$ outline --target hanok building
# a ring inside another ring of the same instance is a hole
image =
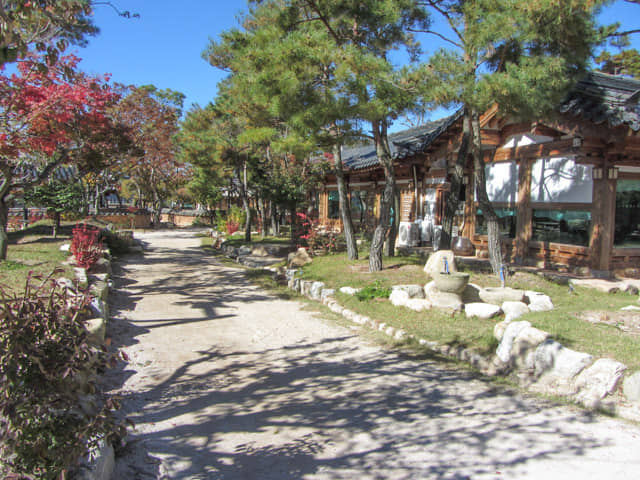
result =
[[[498,115],[497,108],[489,109],[481,118],[482,140],[485,158],[488,195],[499,217],[504,247],[510,262],[556,264],[599,272],[640,267],[640,81],[598,73],[591,73],[577,84],[552,118],[525,123]],[[450,171],[457,154],[463,118],[459,112],[444,119],[390,135],[398,189],[397,209],[399,225],[398,246],[408,246],[429,243],[442,220],[446,192],[449,188]],[[352,212],[356,226],[366,231],[374,226],[384,179],[372,144],[343,149],[343,158],[350,193]],[[487,249],[485,221],[475,201],[472,166],[470,160],[463,179],[460,208],[457,212],[455,234],[470,238],[479,253]],[[338,199],[335,177],[328,177],[320,202],[320,220],[326,222],[339,222]]]

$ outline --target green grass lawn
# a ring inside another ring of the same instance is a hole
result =
[[[518,272],[507,279],[507,286],[520,289],[539,291],[549,295],[553,301],[555,309],[549,312],[532,312],[519,319],[531,321],[533,326],[550,333],[551,337],[569,348],[589,353],[598,358],[613,358],[626,364],[631,371],[640,370],[640,338],[610,325],[595,324],[579,319],[578,314],[585,311],[618,312],[621,307],[637,303],[638,296],[624,293],[608,294],[591,289],[580,288],[570,291],[569,287],[553,283],[540,276],[529,273]],[[419,337],[442,343],[471,347],[481,353],[490,353],[498,345],[493,336],[493,327],[499,320],[467,319],[464,314],[447,314],[434,309],[419,313],[406,309],[392,306],[388,300],[376,299],[362,302],[355,298],[337,293],[340,303],[350,309],[404,330]],[[304,267],[302,277],[324,282],[329,288],[338,288],[342,286],[362,287],[376,283],[386,287],[399,284],[425,284],[429,280],[423,269],[425,261],[416,256],[385,258],[384,268],[381,272],[368,273],[368,260],[349,261],[345,253],[314,258],[313,263]],[[466,270],[471,274],[471,282],[485,287],[501,285],[496,276]]]
[[[52,232],[50,224],[43,222],[39,222],[23,231],[9,233],[9,245],[6,261],[0,261],[0,285],[8,293],[19,293],[24,287],[25,281],[30,271],[35,275],[47,276],[56,268],[62,267],[65,271],[58,276],[74,277],[72,267],[60,265],[67,258],[68,254],[59,250],[62,243],[70,243],[71,226],[64,226],[56,239],[51,236]]]

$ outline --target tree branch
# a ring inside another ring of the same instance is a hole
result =
[[[464,47],[459,43],[454,41],[435,31],[431,30],[425,30],[413,29],[409,28],[408,31],[415,33],[422,33],[431,34],[436,36],[449,43],[450,43],[455,46],[462,49]]]

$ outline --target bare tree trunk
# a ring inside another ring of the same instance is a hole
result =
[[[387,125],[385,120],[372,122],[376,154],[385,176],[385,184],[380,203],[380,208],[378,222],[375,228],[370,249],[369,264],[369,272],[382,271],[382,256],[385,236],[390,226],[390,211],[394,201],[395,185],[395,176],[393,166],[393,162],[388,144],[387,129]]]
[[[56,211],[55,211],[53,215],[53,231],[52,231],[54,240],[57,237],[60,226],[61,216],[60,212]]]
[[[471,148],[474,162],[475,183],[477,196],[479,205],[482,210],[487,225],[488,237],[489,258],[493,272],[498,276],[504,262],[500,234],[498,218],[488,197],[486,186],[486,182],[485,165],[482,152],[481,136],[478,112],[471,108],[471,123],[473,143]]]
[[[397,236],[399,223],[399,213],[400,205],[398,193],[396,189],[394,189],[393,202],[393,210],[394,214],[390,218],[390,225],[386,240],[384,244],[386,246],[384,254],[389,257],[393,257],[395,254],[395,244]]]
[[[258,197],[258,207],[260,218],[260,222],[262,227],[261,232],[261,238],[264,239],[266,235],[267,223],[266,212],[264,203],[264,199],[262,197]]]
[[[450,177],[451,188],[445,195],[444,213],[442,223],[442,233],[440,240],[439,249],[451,249],[453,221],[459,205],[460,191],[461,191],[464,168],[466,164],[469,150],[469,144],[471,128],[470,124],[471,120],[470,116],[465,113],[463,120],[463,131],[459,149],[454,167]]]
[[[358,259],[358,252],[355,237],[355,232],[353,224],[345,177],[343,169],[341,148],[338,144],[333,147],[335,170],[337,180],[339,199],[339,207],[342,219],[344,232],[347,248],[347,252],[349,260],[354,260]]]
[[[0,261],[6,260],[7,256],[8,246],[9,241],[7,233],[8,223],[8,205],[4,197],[5,196],[0,196]]]
[[[243,169],[242,179],[241,184],[241,192],[243,207],[245,211],[245,224],[244,228],[245,234],[245,241],[250,243],[251,239],[251,212],[248,195],[248,189],[247,166],[247,161],[246,156],[242,165]]]
[[[271,226],[272,232],[274,236],[278,236],[280,232],[279,229],[277,206],[272,202],[271,201],[270,212],[270,216]]]

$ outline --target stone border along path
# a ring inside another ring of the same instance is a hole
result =
[[[533,392],[566,397],[590,409],[600,409],[633,421],[640,421],[640,372],[631,373],[621,382],[627,367],[622,363],[606,358],[594,360],[589,354],[572,350],[550,338],[549,334],[532,326],[529,321],[512,321],[530,310],[520,310],[519,303],[507,301],[487,312],[492,305],[485,303],[466,303],[465,308],[468,317],[478,313],[486,314],[488,319],[504,310],[507,315],[505,320],[496,324],[493,334],[500,343],[493,358],[489,359],[461,346],[452,347],[417,337],[418,343],[441,355],[468,363],[488,376],[505,375],[513,372],[520,385]],[[361,315],[341,306],[334,297],[335,289],[325,289],[324,283],[295,278],[296,269],[289,269],[286,275],[289,288],[324,304],[332,311],[355,323],[383,333],[397,341],[411,336],[401,329],[393,327],[384,322]],[[430,309],[430,305],[423,308],[421,302],[430,302],[413,297],[412,290],[423,290],[420,285],[393,286],[390,301],[397,307],[403,306],[418,311]],[[530,306],[539,300],[544,306],[544,310],[552,309],[553,305],[546,295],[527,290],[525,297],[529,299]],[[351,287],[341,287],[340,292],[354,296],[358,290]],[[423,288],[426,292],[433,287],[432,282]]]
[[[565,478],[635,480],[640,469],[640,452],[634,446],[640,438],[640,426],[566,406],[559,406],[497,386],[476,374],[437,359],[386,350],[354,333],[359,327],[344,327],[320,317],[298,302],[276,298],[249,283],[243,270],[221,266],[214,257],[208,256],[191,232],[172,231],[141,234],[148,247],[144,254],[114,264],[115,291],[110,298],[112,316],[107,333],[131,359],[104,379],[122,398],[123,413],[135,422],[125,446],[118,448],[114,479],[258,479],[265,480],[310,479],[490,479],[507,478],[552,480]]]

